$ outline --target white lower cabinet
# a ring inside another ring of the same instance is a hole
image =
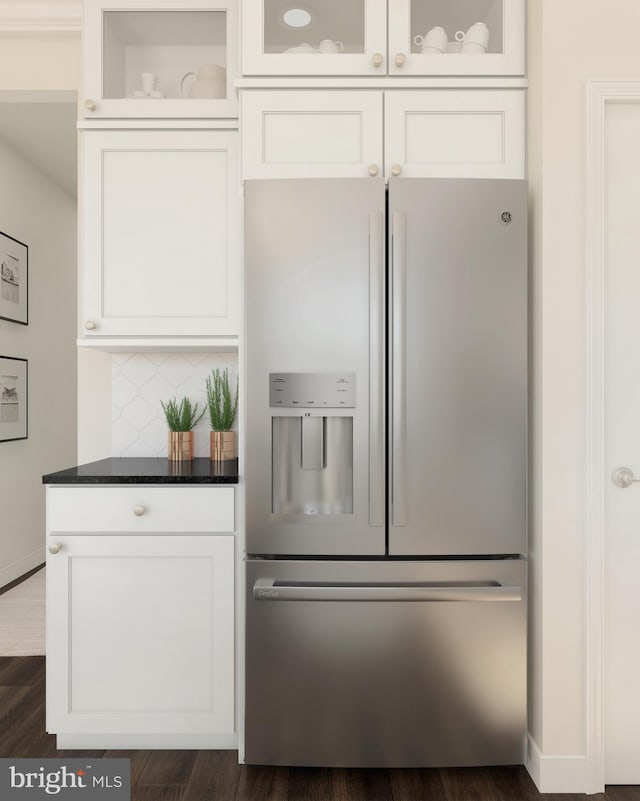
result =
[[[397,176],[415,177],[522,178],[526,176],[525,143],[526,111],[526,91],[521,89],[492,90],[488,89],[360,91],[271,91],[245,90],[242,96],[242,162],[244,179],[275,178]]]
[[[50,529],[47,537],[47,730],[58,735],[58,747],[231,747],[235,744],[234,649],[234,535],[148,534],[127,534],[124,529],[116,533],[67,534]],[[50,503],[56,505],[55,490],[49,490]],[[70,490],[81,496],[82,488]],[[113,497],[119,490],[106,490]]]

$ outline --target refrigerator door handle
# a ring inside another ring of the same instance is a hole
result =
[[[391,522],[393,526],[406,526],[406,495],[405,484],[407,427],[406,422],[406,269],[407,265],[406,242],[406,213],[395,211],[392,215],[392,245],[391,249],[392,267],[392,384],[391,401],[392,405],[391,460]]]
[[[370,305],[369,403],[369,522],[371,526],[384,526],[384,518],[384,389],[384,225],[382,212],[370,212],[369,221],[369,283]]]
[[[452,585],[406,584],[365,584],[297,583],[275,582],[270,579],[259,579],[253,585],[253,599],[257,601],[331,601],[354,602],[390,602],[394,601],[417,602],[520,602],[523,596],[521,587],[503,585],[498,582],[484,582],[477,584]]]

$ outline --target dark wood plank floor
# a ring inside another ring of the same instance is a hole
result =
[[[551,801],[586,801],[583,795],[540,795],[523,767],[466,769],[412,770],[355,770],[251,767],[238,765],[236,751],[56,751],[55,737],[45,733],[45,657],[0,657],[0,757],[63,757],[82,756],[128,757],[131,761],[132,801],[534,801],[541,798]],[[640,801],[640,787],[610,787],[604,795],[591,796],[592,801]]]

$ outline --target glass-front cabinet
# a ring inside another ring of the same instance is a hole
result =
[[[246,0],[243,4],[243,71],[245,75],[413,75],[432,76],[525,75],[525,0],[300,0]]]
[[[522,76],[525,72],[525,0],[389,0],[389,56],[389,75],[429,75],[450,76],[505,75]]]
[[[386,28],[387,0],[257,0],[246,0],[243,4],[243,72],[247,75],[361,75],[386,73]]]
[[[84,42],[84,114],[86,118],[197,118],[237,116],[237,103],[234,82],[237,71],[237,12],[235,0],[189,0],[188,4],[173,0],[103,0],[96,2],[85,0],[83,24]]]

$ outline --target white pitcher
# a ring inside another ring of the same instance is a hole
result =
[[[201,65],[198,69],[198,73],[192,72],[186,73],[182,78],[180,86],[183,97],[194,99],[221,98],[226,97],[226,69],[216,64]],[[186,96],[184,85],[186,79],[193,75],[196,79],[191,85]]]

